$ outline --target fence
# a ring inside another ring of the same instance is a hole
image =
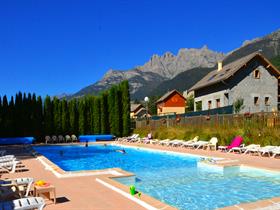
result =
[[[249,122],[251,123],[255,123],[256,126],[263,127],[280,127],[280,112],[261,112],[257,113],[233,114],[223,114],[192,116],[176,115],[172,115],[162,116],[157,118],[143,119],[135,121],[135,128],[141,128],[149,126],[153,130],[165,126],[167,127],[172,126],[231,126],[239,126],[244,125]]]

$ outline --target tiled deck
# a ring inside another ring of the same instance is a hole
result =
[[[28,170],[11,174],[2,174],[1,178],[22,177],[32,177],[36,180],[45,180],[55,185],[57,196],[57,204],[53,204],[51,201],[47,201],[46,210],[58,210],[62,209],[73,210],[77,209],[82,210],[136,210],[147,209],[119,193],[114,191],[100,183],[102,181],[120,189],[122,192],[129,193],[128,187],[122,185],[108,178],[115,175],[94,175],[74,177],[59,178],[53,174],[50,170],[46,170],[42,163],[32,156],[24,152],[18,147],[9,147],[8,149],[12,153],[16,153],[19,158]],[[267,169],[269,170],[280,171],[280,159],[276,159],[246,155],[223,153],[219,151],[215,151],[195,150],[169,147],[156,145],[132,144],[127,144],[129,145],[145,147],[149,148],[188,153],[192,154],[226,158],[230,160],[238,160],[239,164]],[[247,204],[242,204],[231,207],[223,208],[226,209],[261,209],[270,206],[270,207],[274,206],[272,209],[278,209],[274,207],[280,201],[280,198],[275,198],[265,201],[259,201],[255,203]],[[157,209],[172,210],[173,208],[148,196],[142,194],[141,199]],[[56,171],[62,174],[66,172],[53,166]],[[115,170],[125,175],[125,172],[119,169]]]

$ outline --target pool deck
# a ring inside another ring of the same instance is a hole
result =
[[[109,178],[120,176],[117,174],[111,174],[110,170],[103,174],[95,174],[96,171],[88,172],[84,171],[82,176],[79,176],[79,173],[72,173],[66,172],[56,166],[43,157],[39,160],[25,151],[21,146],[5,146],[0,149],[6,149],[9,153],[14,154],[20,159],[24,166],[22,170],[13,174],[9,173],[2,174],[1,179],[17,177],[32,177],[36,180],[44,180],[53,184],[56,188],[57,200],[57,205],[51,202],[46,200],[46,210],[77,210],[75,209],[84,210],[133,210],[150,209],[151,205],[154,209],[171,210],[175,208],[159,201],[149,196],[142,194],[139,200],[137,195],[133,197],[129,193],[129,188]],[[221,166],[227,166],[239,164],[280,172],[280,159],[230,153],[226,153],[218,151],[208,151],[200,149],[198,150],[147,144],[125,143],[129,146],[136,146],[155,149],[162,150],[214,157],[226,158],[226,161],[218,163]],[[237,209],[280,209],[280,197],[266,200],[262,200],[257,202],[237,205],[230,207],[223,208],[224,210]],[[132,175],[120,169],[111,169],[111,170],[124,176]],[[50,168],[42,164],[42,159],[45,164],[52,166]]]

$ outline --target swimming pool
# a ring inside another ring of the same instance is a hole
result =
[[[134,184],[137,190],[145,193],[155,198],[180,209],[214,209],[234,205],[239,203],[252,202],[257,200],[280,196],[280,175],[275,173],[271,174],[261,170],[256,170],[245,168],[232,172],[226,174],[211,167],[203,167],[198,164],[200,158],[195,156],[181,155],[173,153],[156,151],[129,147],[125,148],[126,154],[115,151],[122,148],[118,146],[89,145],[89,147],[79,146],[36,146],[34,149],[44,155],[53,162],[66,171],[91,170],[98,169],[113,168],[118,167],[131,172],[135,174],[135,177],[121,178],[115,179],[128,186]]]

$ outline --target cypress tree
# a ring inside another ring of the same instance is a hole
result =
[[[101,120],[100,118],[101,129],[101,133],[104,134],[108,134],[109,132],[109,114],[108,99],[108,95],[107,93],[103,93],[101,96],[100,108]]]
[[[53,106],[52,102],[50,98],[51,97],[47,95],[44,101],[44,110],[43,114],[44,118],[44,129],[45,135],[50,135],[54,133],[53,130]]]
[[[114,121],[116,128],[115,127],[116,136],[122,136],[122,106],[121,108],[122,100],[122,96],[121,92],[120,85],[116,87],[115,101],[114,110]]]
[[[89,106],[90,112],[90,123],[89,121],[90,125],[90,133],[93,134],[94,132],[94,107],[95,97],[93,96],[91,96],[89,100],[89,104],[90,108]]]
[[[58,98],[56,97],[54,97],[53,102],[53,121],[54,131],[56,135],[60,134],[61,132],[61,104]]]
[[[130,133],[130,98],[129,89],[129,85],[128,81],[125,81],[121,83],[121,87],[122,91],[121,90],[122,98],[122,124],[123,130],[122,135],[124,136],[128,136]]]
[[[115,136],[116,134],[116,128],[114,120],[115,120],[114,108],[115,104],[115,100],[116,90],[115,86],[112,86],[110,90],[109,91],[108,99],[109,113],[109,123],[110,133],[114,134]]]
[[[78,102],[78,109],[79,121],[78,119],[79,123],[78,125],[79,127],[79,134],[85,134],[85,103],[84,99],[80,99]]]
[[[78,116],[77,107],[77,103],[76,99],[74,99],[69,102],[69,122],[70,132],[73,134],[78,133]]]
[[[11,137],[14,136],[15,126],[14,128],[15,120],[15,114],[14,110],[15,106],[14,102],[14,98],[15,97],[11,96],[11,99],[10,99],[8,108],[6,122],[5,122],[7,125],[7,135]]]
[[[93,113],[94,119],[94,133],[96,134],[100,134],[101,129],[100,122],[100,98],[98,97],[96,97],[94,101]]]
[[[7,122],[6,124],[7,119],[8,107],[8,103],[7,96],[5,95],[3,96],[2,109],[2,113],[3,125],[2,123],[3,127],[3,135],[5,138],[8,134],[7,129],[8,131]]]
[[[91,132],[91,125],[92,119],[91,121],[92,116],[91,101],[92,96],[87,96],[84,98],[85,102],[85,116],[84,114],[85,118],[85,132],[86,134],[90,134]]]
[[[66,99],[63,99],[61,103],[62,108],[61,119],[62,133],[65,135],[68,131],[69,133],[69,114],[68,107]]]
[[[2,112],[2,98],[0,95],[0,138],[3,134],[2,135],[3,129],[3,120],[2,117],[3,119]]]
[[[38,137],[42,136],[43,128],[43,109],[42,100],[41,96],[38,96],[36,102],[36,112],[35,123],[36,121],[35,128],[35,136]]]

